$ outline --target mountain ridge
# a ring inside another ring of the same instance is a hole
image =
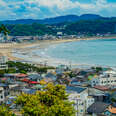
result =
[[[0,21],[1,23],[6,24],[30,24],[34,23],[47,24],[53,24],[67,22],[75,22],[81,20],[93,20],[105,18],[99,15],[93,14],[84,14],[80,16],[76,15],[70,15],[60,16],[52,18],[38,19],[22,19],[12,20],[8,20]]]

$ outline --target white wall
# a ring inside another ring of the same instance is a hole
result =
[[[4,94],[4,90],[1,86],[0,89],[0,103],[4,102],[5,99]]]

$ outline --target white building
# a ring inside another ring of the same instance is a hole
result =
[[[5,99],[4,95],[4,91],[3,87],[0,87],[0,103],[3,103]]]
[[[98,85],[103,86],[111,86],[116,85],[116,72],[114,71],[109,71],[111,72],[107,71],[109,72],[105,72],[98,77],[97,78],[93,78],[91,81],[91,86],[93,87]]]
[[[88,95],[88,89],[87,88],[75,87],[67,87],[67,91],[69,94],[69,100],[74,102],[74,106],[77,111],[76,116],[85,116],[86,112],[88,107],[94,103],[94,98],[93,98],[89,96]]]
[[[6,63],[8,60],[6,56],[0,56],[0,70],[3,69],[7,69],[8,67],[8,65]]]

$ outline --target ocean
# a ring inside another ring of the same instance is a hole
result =
[[[111,66],[115,67],[116,65],[116,39],[100,39],[96,40],[83,40],[75,42],[63,43],[61,43],[56,45],[52,45],[46,49],[37,51],[35,52],[45,57],[49,57],[54,58],[61,60],[66,61],[70,63],[75,64],[92,65],[107,66]]]
[[[75,65],[90,66],[105,66],[116,67],[116,39],[99,39],[95,40],[84,40],[71,42],[67,42],[63,43],[50,45],[43,49],[37,48],[31,52],[26,53],[28,54],[23,54],[17,51],[14,55],[14,56],[25,59],[28,61],[36,62],[37,63],[43,63],[43,64],[47,62],[49,66],[50,65],[54,65],[55,66],[60,64],[73,65],[77,66]]]

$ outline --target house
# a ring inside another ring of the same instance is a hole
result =
[[[80,81],[80,79],[72,79],[70,83],[71,86],[88,86],[89,83],[87,82]]]
[[[92,104],[87,110],[88,114],[89,114],[93,116],[97,116],[104,115],[105,112],[109,106],[110,105],[102,102],[96,102]],[[106,116],[106,115],[105,114],[105,116]]]
[[[25,74],[17,74],[16,77],[19,78],[25,78],[29,75]]]
[[[10,88],[9,95],[10,96],[16,96],[21,94],[22,92],[23,87],[21,86],[18,86]]]
[[[78,73],[79,77],[80,76],[88,77],[88,75],[95,74],[97,72],[93,69],[83,69],[85,70],[80,70]]]
[[[69,100],[74,102],[74,104],[73,104],[75,109],[77,110],[76,116],[85,116],[86,111],[89,106],[94,103],[94,98],[90,96],[88,96],[88,89],[87,88],[77,87],[67,86],[66,90],[67,92],[68,94],[69,92]]]
[[[115,104],[110,105],[106,111],[104,112],[105,116],[116,116],[116,103],[113,103]]]
[[[15,79],[16,78],[16,74],[11,74],[7,73],[9,74],[5,73],[4,76],[5,77],[12,79]]]
[[[4,94],[4,90],[3,87],[0,87],[0,104],[4,102],[5,98]]]
[[[16,77],[17,82],[18,81],[22,79],[27,78],[29,76],[26,74],[17,74]]]
[[[98,76],[100,77],[94,78],[90,81],[92,87],[97,86],[95,85],[106,86],[112,86],[116,85],[116,74],[112,74],[108,73],[110,74],[102,74]]]
[[[94,88],[90,87],[88,88],[88,92],[89,96],[93,96],[93,97],[95,100],[95,102],[100,101],[98,102],[102,102],[109,103],[110,101],[110,95],[108,89],[109,88],[102,86],[104,87],[100,86],[95,86]]]
[[[7,84],[0,83],[0,88],[1,86],[4,90],[4,95],[5,97],[9,95],[9,85]]]
[[[49,72],[49,74],[48,72],[45,76],[46,79],[50,78],[52,81],[56,81],[57,77],[54,73]]]
[[[28,76],[29,80],[33,81],[37,81],[38,82],[42,80],[43,79],[41,75],[37,74],[31,74]]]
[[[33,89],[28,89],[24,88],[26,89],[22,89],[22,93],[29,94],[35,94],[37,90]]]

